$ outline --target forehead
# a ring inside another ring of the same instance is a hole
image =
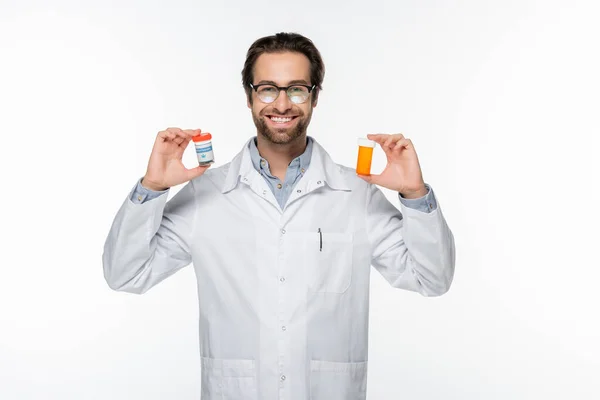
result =
[[[294,80],[304,80],[310,84],[310,61],[304,54],[293,52],[284,52],[282,53],[264,53],[260,55],[256,61],[254,68],[254,84],[264,80],[273,81],[284,86],[287,82]]]

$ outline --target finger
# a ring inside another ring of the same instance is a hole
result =
[[[396,142],[405,138],[403,134],[393,134],[387,139],[384,145],[392,150],[393,149]]]
[[[181,147],[186,147],[194,133],[200,130],[184,130],[177,128],[172,127],[168,128],[164,131],[159,132],[159,137],[161,137],[163,141],[170,141],[176,144]]]
[[[391,134],[384,142],[382,146],[383,147],[387,149],[389,149],[391,144],[394,142],[394,138]]]
[[[175,128],[169,128],[166,130],[170,133],[169,138],[173,141],[177,143],[177,142],[175,139],[178,137],[184,138],[185,139],[187,135],[186,135],[182,129],[174,127]]]
[[[182,131],[187,135],[187,136],[192,137],[201,133],[201,130],[199,129],[186,129]]]
[[[169,137],[170,132],[167,130],[163,130],[158,133],[158,137],[164,141],[168,139]]]
[[[177,132],[179,128],[168,128],[164,131],[166,132],[166,137],[171,140],[173,140],[176,135],[176,131]]]
[[[170,130],[167,134],[167,139],[171,141],[172,141],[177,137],[176,133],[175,133],[171,131]]]
[[[388,134],[369,134],[368,133],[367,138],[374,141],[379,144],[382,149],[386,155],[386,156],[390,156],[392,152],[392,149],[388,148],[390,147],[386,145],[386,143],[389,139],[392,136]]]
[[[358,177],[370,183],[371,179],[371,175],[365,175],[357,174]]]
[[[166,129],[169,133],[170,132],[175,133],[183,131],[179,128],[175,127],[171,127]]]
[[[401,150],[403,148],[408,148],[408,147],[411,143],[409,139],[404,138],[399,140],[395,143],[395,144],[392,149],[395,151],[397,150]]]
[[[367,137],[368,139],[372,140],[381,145],[383,145],[383,144],[389,135],[385,134],[368,134]]]
[[[373,175],[375,174],[367,175],[363,175],[357,174],[358,177],[362,179],[368,183],[374,184],[378,184],[378,183],[380,179],[380,175]]]
[[[185,131],[183,131],[178,134],[178,139],[181,139],[181,141],[178,140],[179,144],[183,143],[187,144],[191,140],[194,135],[189,133],[189,130]]]
[[[200,134],[202,130],[198,129],[186,129],[178,132],[182,137],[191,139],[192,137]]]
[[[394,145],[396,141],[404,138],[404,134],[367,134],[367,138],[376,142],[385,150],[387,149],[392,150]]]
[[[175,134],[173,132],[166,130],[165,131],[161,131],[158,135],[163,141],[172,140],[175,138]]]
[[[179,146],[183,146],[187,147],[187,146],[194,136],[200,133],[200,129],[193,130],[195,129],[186,129],[181,132],[185,135],[179,144]]]
[[[194,168],[188,169],[187,170],[187,177],[188,181],[202,175],[212,164],[207,164],[209,165],[198,166]]]
[[[176,137],[180,137],[184,139],[188,137],[189,135],[186,131],[179,128],[169,128],[168,131],[173,133],[175,136]]]
[[[179,128],[168,128],[167,131],[168,132],[167,137],[173,142],[179,146],[185,145],[186,147],[191,137],[190,130],[183,130]]]
[[[367,134],[367,137],[368,139],[377,141],[381,139],[383,135],[384,136],[386,135],[381,134]]]

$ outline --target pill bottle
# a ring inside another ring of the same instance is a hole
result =
[[[373,154],[373,150],[375,146],[375,142],[371,140],[364,138],[358,138],[358,152],[356,172],[360,175],[370,175],[371,166]]]
[[[201,134],[193,136],[192,139],[194,143],[198,161],[200,166],[210,164],[214,162],[214,157],[211,139],[212,139],[211,133],[201,133]]]

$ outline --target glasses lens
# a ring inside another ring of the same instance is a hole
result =
[[[260,100],[265,103],[269,103],[273,102],[277,98],[279,93],[278,89],[274,86],[268,85],[264,85],[266,86],[260,86],[257,91],[257,94]]]
[[[303,86],[293,86],[288,89],[287,93],[291,101],[296,104],[304,103],[308,98],[310,94],[308,88],[307,88]]]

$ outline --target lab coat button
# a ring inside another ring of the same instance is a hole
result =
[[[284,276],[283,278],[282,276],[280,279],[280,283],[281,281],[283,283],[285,280]]]
[[[284,234],[286,233],[285,229],[281,229],[281,233]]]
[[[301,193],[301,190],[297,190],[297,193]]]
[[[323,182],[319,181],[316,183],[320,185],[320,184]]]
[[[286,331],[286,326],[282,326],[281,330],[282,328],[282,331]]]
[[[282,380],[280,381],[285,381],[286,377],[285,375],[282,375],[280,379]]]

